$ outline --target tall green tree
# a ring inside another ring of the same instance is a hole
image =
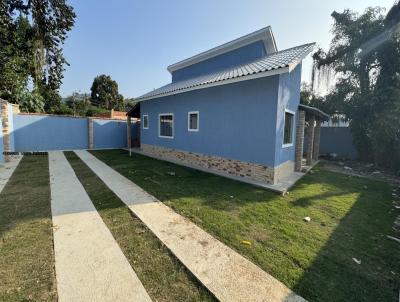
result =
[[[18,83],[22,85],[27,81],[27,74],[32,79],[35,92],[41,94],[45,101],[45,110],[49,112],[56,111],[61,101],[58,91],[62,82],[64,67],[67,63],[62,52],[62,46],[69,32],[74,25],[75,15],[72,7],[63,0],[2,0],[0,6],[0,20],[1,24],[0,35],[0,62],[13,62],[11,67],[3,64],[5,70],[0,72],[7,74],[6,79],[18,76]],[[13,93],[8,84],[0,83],[0,90]],[[17,66],[17,73],[11,70]]]
[[[102,74],[95,78],[91,87],[91,95],[92,103],[98,106],[106,109],[110,109],[123,110],[124,108],[124,99],[122,95],[118,91],[118,86],[117,82],[113,80],[110,76]]]
[[[31,27],[27,18],[21,16],[14,20],[5,12],[6,7],[3,2],[0,5],[0,97],[4,98],[11,101],[16,102],[18,94],[26,88],[33,61],[32,60],[32,45],[30,42],[29,38],[31,34]]]
[[[331,93],[327,95],[324,101],[332,113],[337,112],[344,113],[349,120],[355,144],[363,160],[371,160],[378,164],[400,169],[400,107],[400,100],[399,96],[400,82],[399,74],[400,68],[400,61],[399,16],[400,4],[396,3],[385,17],[382,8],[369,8],[361,15],[348,10],[341,13],[333,12],[332,16],[334,20],[333,32],[334,36],[329,49],[326,53],[321,49],[314,54],[315,65],[320,71],[327,67],[334,69],[336,76],[336,84]]]

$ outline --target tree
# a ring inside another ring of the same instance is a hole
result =
[[[91,87],[91,95],[92,103],[100,107],[111,110],[111,109],[124,110],[124,99],[122,95],[118,91],[118,85],[116,81],[112,80],[110,76],[104,75],[100,75],[95,78]]]
[[[334,36],[329,50],[325,52],[321,49],[314,54],[315,68],[320,71],[327,67],[333,69],[336,75],[336,84],[334,89],[326,96],[324,100],[330,113],[344,113],[349,120],[355,144],[362,159],[372,161],[377,164],[400,169],[400,152],[394,152],[400,150],[400,126],[399,111],[400,79],[399,75],[400,65],[400,40],[397,32],[400,19],[400,4],[396,3],[385,17],[381,8],[368,8],[363,14],[359,15],[346,9],[343,13],[333,12],[334,24],[333,32]]]
[[[45,101],[45,108],[47,112],[56,111],[61,99],[58,93],[63,77],[64,65],[68,64],[62,53],[62,46],[69,32],[74,25],[75,15],[72,7],[66,4],[66,0],[3,0],[0,5],[0,20],[1,24],[0,35],[0,61],[2,72],[7,80],[0,84],[0,91],[12,94],[14,89],[10,85],[9,79],[16,78],[18,85],[26,86],[28,74],[33,81],[35,91],[41,94]],[[8,66],[5,62],[10,62]]]
[[[73,115],[86,116],[89,109],[90,110],[91,109],[91,105],[90,98],[87,94],[80,94],[77,92],[73,92],[72,95],[67,97],[65,103],[68,107],[72,109]]]
[[[27,86],[32,64],[32,55],[31,46],[29,39],[31,28],[28,20],[24,17],[18,17],[14,22],[9,15],[4,12],[5,7],[3,2],[0,6],[0,97],[8,100],[12,102],[18,102],[17,96],[22,94]]]

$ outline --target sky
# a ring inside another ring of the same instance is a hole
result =
[[[271,25],[279,51],[284,49],[311,42],[316,42],[318,46],[327,49],[332,37],[331,31],[333,23],[330,15],[335,10],[341,13],[346,7],[356,12],[363,12],[367,6],[380,6],[389,9],[395,0],[338,0],[332,1],[310,0],[203,0],[199,1],[189,0],[170,0],[166,1],[144,0],[66,0],[73,7],[77,16],[74,28],[69,33],[64,45],[64,55],[71,66],[66,66],[63,83],[60,90],[61,95],[65,97],[75,92],[89,92],[94,78],[101,74],[109,75],[118,83],[120,93],[127,98],[136,97],[170,82],[172,77],[167,70],[167,66],[267,26]],[[303,64],[302,81],[310,81],[312,60],[308,55]]]

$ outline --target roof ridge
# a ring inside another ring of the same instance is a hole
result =
[[[252,78],[261,77],[287,72],[290,72],[306,55],[310,53],[315,43],[308,43],[280,51],[249,62],[237,65],[221,70],[191,78],[167,84],[157,89],[140,96],[136,99],[140,101],[183,92],[190,90],[198,89],[209,86],[223,85],[224,82],[241,81]]]
[[[248,65],[253,64],[264,61],[265,59],[269,59],[275,55],[278,55],[284,52],[285,52],[299,48],[306,47],[308,47],[317,44],[314,42],[310,43],[306,43],[301,45],[278,51],[269,55],[264,56],[260,58],[250,60],[246,63],[242,63],[216,71],[201,75],[191,78],[167,84],[165,86],[172,84],[183,83],[186,81],[190,81],[204,77],[210,77],[214,75],[218,75],[236,69],[244,67]]]

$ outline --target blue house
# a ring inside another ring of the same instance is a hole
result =
[[[314,43],[307,44],[280,51],[278,51],[271,28],[267,27],[169,66],[168,70],[172,76],[172,82],[139,97],[139,103],[129,112],[127,116],[140,118],[140,152],[150,156],[246,181],[269,184],[276,184],[283,181],[295,171],[300,171],[303,152],[305,118],[306,112],[311,125],[313,137],[319,138],[318,128],[325,115],[317,109],[300,105],[300,92],[302,59],[314,49]],[[311,139],[311,158],[319,143]]]

